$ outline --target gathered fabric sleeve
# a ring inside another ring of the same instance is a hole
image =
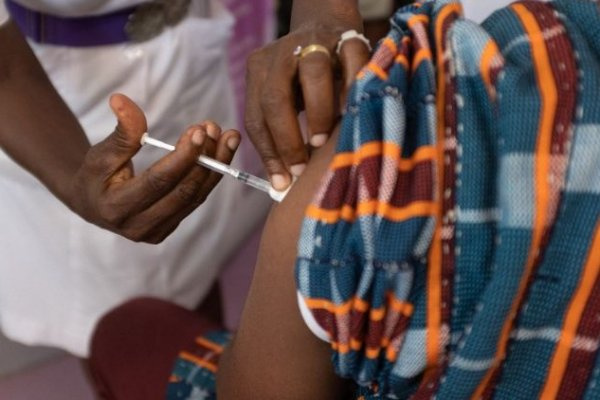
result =
[[[369,64],[363,68],[349,94],[336,153],[320,189],[307,209],[299,242],[296,275],[300,308],[307,324],[316,335],[331,343],[335,370],[339,375],[352,379],[362,386],[376,388],[386,384],[389,369],[393,366],[415,310],[415,302],[421,301],[412,288],[424,284],[428,250],[435,226],[435,216],[438,206],[435,184],[437,176],[435,77],[426,30],[426,17],[430,5],[409,7],[396,17],[397,25],[379,45]],[[424,323],[422,315],[416,317],[417,325]]]

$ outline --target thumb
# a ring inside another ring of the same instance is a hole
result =
[[[122,162],[128,161],[140,149],[141,145],[140,141],[142,136],[147,130],[147,124],[145,116],[139,106],[126,96],[122,94],[114,94],[110,97],[109,104],[117,120],[117,125],[113,133],[108,136],[105,140],[105,145],[114,156],[120,158]]]
[[[91,169],[104,178],[110,177],[130,164],[131,159],[141,147],[140,141],[142,136],[146,131],[147,127],[146,119],[141,109],[131,100],[127,97],[121,94],[113,94],[109,100],[109,104],[118,122],[117,126],[113,132],[102,141],[92,147],[88,153],[86,160],[86,166]],[[129,176],[131,171],[125,173]]]

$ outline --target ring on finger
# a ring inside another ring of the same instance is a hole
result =
[[[355,39],[359,40],[365,44],[370,52],[372,51],[372,47],[368,38],[366,38],[363,34],[356,31],[356,30],[352,29],[342,33],[336,47],[336,54],[339,56],[343,45],[345,42],[350,40]]]
[[[301,59],[312,53],[316,52],[325,54],[329,58],[331,58],[331,54],[329,50],[325,46],[318,44],[311,44],[305,47],[297,46],[293,53],[297,58]]]

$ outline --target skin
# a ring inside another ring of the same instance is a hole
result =
[[[340,116],[339,104],[344,104],[346,93],[358,72],[370,58],[367,47],[358,40],[346,41],[335,63],[322,52],[314,52],[300,59],[292,54],[297,45],[322,44],[333,54],[341,33],[350,29],[363,30],[356,0],[304,0],[293,2],[291,33],[254,53],[248,61],[246,128],[265,165],[274,188],[288,187],[293,176],[301,175],[283,202],[273,208],[264,229],[255,273],[238,331],[220,359],[217,387],[218,399],[250,400],[267,398],[288,399],[341,399],[350,397],[351,384],[335,375],[330,359],[331,352],[329,344],[322,342],[309,331],[300,314],[297,301],[294,273],[297,244],[304,212],[332,157],[337,134],[327,141]],[[316,151],[306,147],[298,124],[296,102],[299,96],[305,108],[308,128],[308,142]]]
[[[293,2],[291,29],[289,34],[252,54],[248,61],[246,110],[245,127],[262,160],[273,185],[278,190],[288,188],[293,175],[298,176],[304,171],[309,154],[303,140],[297,118],[297,99],[301,99],[305,109],[308,126],[308,141],[314,147],[322,146],[332,131],[340,113],[338,104],[343,104],[346,90],[353,81],[356,74],[369,59],[368,47],[356,39],[346,42],[339,57],[334,53],[341,34],[350,29],[362,32],[362,21],[358,9],[357,0],[303,0]],[[313,52],[301,58],[293,55],[297,46],[307,46],[311,44],[319,44],[330,50],[331,58],[321,52]]]
[[[189,213],[202,203],[221,177],[198,166],[195,161],[200,154],[205,154],[226,163],[230,162],[240,141],[239,132],[231,130],[223,133],[215,123],[208,121],[190,126],[179,139],[175,151],[161,158],[147,170],[134,174],[131,159],[141,147],[140,138],[147,128],[145,116],[138,106],[125,96],[118,94],[111,96],[109,103],[117,121],[117,127],[101,143],[91,146],[77,120],[54,88],[17,27],[10,22],[0,27],[0,135],[0,146],[15,161],[32,174],[69,208],[89,222],[135,241],[158,243],[165,239]]]
[[[220,359],[217,377],[217,396],[219,400],[297,399],[330,400],[348,398],[350,384],[335,375],[330,360],[330,346],[312,334],[302,319],[297,302],[294,272],[297,243],[304,211],[317,187],[333,154],[335,142],[333,137],[329,142],[313,154],[305,171],[292,188],[284,201],[273,207],[264,229],[255,272],[238,331]]]

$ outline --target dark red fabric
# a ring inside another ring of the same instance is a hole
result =
[[[220,328],[219,323],[206,317],[207,314],[188,310],[168,302],[152,298],[139,298],[127,302],[108,313],[99,321],[92,339],[91,352],[88,364],[91,376],[100,398],[106,400],[164,400],[168,381],[175,359],[180,351],[194,349],[194,339],[207,331]]]

